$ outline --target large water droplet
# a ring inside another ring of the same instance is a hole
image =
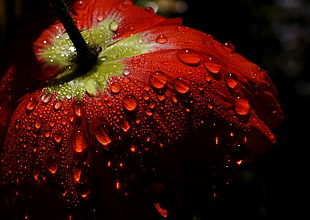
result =
[[[138,102],[135,96],[131,95],[128,95],[124,97],[122,103],[123,103],[123,107],[127,110],[129,111],[133,111],[137,108]]]
[[[59,163],[59,158],[57,156],[53,155],[49,157],[48,157],[46,161],[46,165],[49,172],[53,174],[55,174],[57,171]]]
[[[177,78],[174,82],[173,86],[176,91],[183,94],[187,93],[190,89],[190,85],[181,78]]]
[[[165,44],[168,40],[168,38],[164,35],[160,35],[156,38],[156,42],[160,44]]]
[[[204,60],[203,64],[207,71],[209,71],[211,73],[216,74],[220,72],[222,68],[222,64],[221,64],[217,61],[216,61],[212,58],[208,58],[210,59]]]
[[[239,115],[243,116],[248,114],[250,110],[250,104],[249,104],[247,99],[246,99],[238,98],[240,99],[236,99],[234,105],[235,112]]]
[[[100,143],[104,146],[106,146],[111,143],[112,140],[110,138],[108,134],[108,131],[105,125],[100,125],[102,126],[98,126],[95,132],[96,139],[97,139],[99,143]]]
[[[168,78],[166,74],[160,71],[155,71],[157,72],[154,72],[150,75],[149,80],[150,85],[157,89],[161,89],[166,85]]]
[[[235,89],[238,84],[238,83],[237,79],[238,80],[236,75],[232,73],[229,73],[225,78],[225,79],[227,86],[231,89]]]
[[[36,107],[38,103],[36,99],[30,98],[30,100],[27,104],[26,109],[30,111],[33,111]]]
[[[189,49],[181,49],[177,51],[177,58],[183,63],[188,65],[197,66],[199,65],[201,61],[201,57],[196,51]]]
[[[122,87],[121,84],[117,83],[111,83],[110,86],[111,92],[115,94],[117,94],[121,91]]]
[[[54,140],[58,143],[60,143],[61,142],[63,138],[63,134],[60,132],[56,132],[53,136]]]
[[[84,152],[82,151],[87,147],[87,143],[85,135],[83,131],[82,130],[78,130],[74,132],[73,135],[72,139],[73,143],[72,142],[74,150],[78,153]]]

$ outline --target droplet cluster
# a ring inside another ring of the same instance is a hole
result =
[[[106,192],[116,192],[126,197],[131,196],[130,186],[138,179],[147,176],[155,179],[164,176],[174,184],[192,178],[196,188],[207,186],[208,199],[212,200],[218,196],[218,185],[228,183],[232,180],[235,170],[244,160],[262,152],[276,141],[270,129],[275,126],[282,113],[275,98],[276,92],[265,72],[236,53],[233,43],[217,43],[213,37],[180,25],[179,19],[167,19],[156,16],[150,7],[141,11],[136,7],[131,8],[131,1],[120,1],[108,16],[98,7],[113,1],[96,1],[96,8],[94,2],[76,1],[74,5],[76,23],[88,41],[100,46],[98,65],[85,75],[66,80],[77,68],[68,59],[76,53],[60,24],[56,25],[55,46],[47,38],[39,38],[39,61],[57,68],[59,81],[55,80],[45,88],[29,94],[23,98],[12,116],[8,129],[1,158],[2,183],[13,186],[14,195],[8,196],[8,203],[12,205],[19,199],[32,199],[31,190],[44,189],[62,200],[72,210],[80,204],[90,201],[97,196],[99,182],[103,181],[101,188],[110,187]],[[94,10],[93,15],[95,27],[85,31],[89,24],[82,18],[89,9]],[[169,217],[169,211],[160,202],[154,201],[154,207],[164,218]],[[146,23],[141,22],[139,16],[126,16],[140,11]],[[200,170],[202,174],[195,177],[190,173],[194,170]],[[258,146],[257,139],[266,142],[266,147]],[[176,176],[180,173],[185,174],[180,179]],[[74,218],[69,212],[68,219]]]

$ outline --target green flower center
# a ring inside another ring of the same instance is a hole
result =
[[[55,93],[61,98],[75,97],[81,99],[86,93],[92,96],[96,96],[107,87],[107,81],[111,76],[123,74],[125,69],[125,63],[121,60],[131,57],[143,54],[149,52],[154,44],[145,43],[141,33],[134,34],[126,38],[119,40],[113,39],[119,28],[119,20],[115,20],[110,18],[106,18],[95,27],[82,31],[81,33],[87,43],[91,46],[99,51],[97,63],[91,70],[84,74],[79,75],[77,74],[78,66],[74,61],[77,55],[75,48],[67,33],[60,36],[55,36],[52,44],[46,46],[40,56],[40,57],[45,59],[48,65],[57,66],[59,71],[56,77],[45,90],[48,93]]]

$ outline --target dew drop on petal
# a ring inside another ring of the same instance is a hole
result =
[[[180,61],[185,64],[194,66],[198,66],[199,65],[201,61],[201,57],[196,51],[189,49],[181,49],[179,50],[178,50],[176,55],[179,60]]]
[[[211,73],[216,74],[220,72],[222,68],[222,65],[219,63],[215,61],[211,58],[212,59],[208,59],[203,62],[203,64],[206,70],[210,72]]]
[[[62,103],[59,99],[59,101],[56,101],[54,105],[54,109],[57,110],[58,110],[62,107]]]
[[[130,111],[134,111],[137,107],[138,106],[138,102],[135,96],[131,95],[128,95],[124,97],[122,101],[123,106],[126,110]]]
[[[225,77],[225,81],[228,87],[232,89],[233,89],[238,85],[237,76],[235,74],[231,73],[230,73]]]
[[[160,35],[156,38],[156,42],[160,44],[165,44],[168,40],[168,38],[164,35]]]
[[[222,44],[225,50],[231,53],[235,52],[235,46],[230,42],[226,42]]]
[[[161,89],[166,85],[168,78],[166,74],[160,71],[155,71],[157,72],[154,72],[150,75],[149,80],[150,85],[157,89]]]
[[[78,185],[78,187],[77,187],[80,194],[82,198],[87,198],[89,194],[91,191],[91,185],[87,182],[79,182]]]
[[[99,22],[103,21],[104,17],[104,16],[102,12],[100,12],[96,15],[98,16],[96,17],[98,22]]]
[[[208,71],[205,76],[205,80],[208,82],[210,82],[212,79],[212,77],[210,73]]]
[[[80,130],[76,130],[73,134],[72,141],[74,142],[72,142],[74,150],[78,153],[84,152],[82,151],[87,147],[87,143],[86,138],[84,132]]]
[[[121,120],[121,122],[120,126],[124,132],[127,132],[129,130],[130,126],[129,122],[126,120]]]
[[[36,107],[38,103],[36,99],[30,98],[30,100],[27,104],[26,109],[30,111],[33,111]]]
[[[105,125],[102,125],[98,126],[95,132],[95,135],[98,142],[100,143],[104,146],[106,146],[112,142],[112,141],[109,136],[108,133],[107,129]]]
[[[117,83],[112,83],[111,85],[110,83],[110,88],[112,93],[117,94],[121,91],[122,87],[121,84]]]
[[[149,6],[145,7],[145,10],[150,13],[155,13],[155,11],[153,7]]]
[[[75,115],[79,117],[83,116],[82,115],[82,107],[80,102],[78,101],[76,102],[75,102],[73,106]]]
[[[76,182],[80,182],[81,173],[81,169],[74,166],[73,169],[73,178],[75,181]]]
[[[54,140],[58,143],[60,143],[61,142],[63,138],[63,134],[60,132],[56,132],[53,136]]]
[[[173,86],[176,91],[182,94],[183,94],[187,93],[190,89],[190,85],[181,78],[179,78],[175,80]]]
[[[42,124],[42,120],[41,119],[37,119],[35,122],[35,128],[37,129],[41,128]]]
[[[59,158],[57,156],[53,155],[53,156],[48,157],[46,161],[46,165],[49,172],[53,174],[55,174],[57,171],[59,163]]]
[[[236,100],[234,104],[234,108],[236,113],[239,115],[243,116],[248,114],[250,110],[250,104],[249,104],[247,99],[245,99],[239,98],[241,99],[236,99]]]
[[[52,94],[50,93],[46,93],[42,95],[41,99],[43,103],[47,103],[51,100]]]
[[[118,30],[119,26],[117,22],[116,21],[112,21],[109,26],[110,31],[115,32]]]

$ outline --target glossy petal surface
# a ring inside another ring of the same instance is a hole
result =
[[[78,204],[80,200],[87,199],[91,191],[90,171],[97,155],[108,151],[113,153],[111,158],[106,158],[102,165],[116,169],[122,169],[145,161],[144,154],[154,157],[160,152],[179,143],[188,135],[204,128],[211,132],[207,134],[208,140],[212,140],[206,148],[214,149],[219,145],[233,148],[242,145],[247,149],[246,156],[233,160],[237,163],[245,159],[251,159],[265,151],[276,142],[272,130],[282,119],[282,112],[278,103],[276,89],[265,71],[235,52],[232,45],[219,43],[212,36],[181,25],[180,19],[166,19],[134,5],[129,1],[84,0],[76,2],[72,12],[79,28],[89,35],[88,41],[102,46],[101,67],[93,70],[89,75],[66,81],[54,80],[75,72],[69,58],[76,52],[66,43],[55,44],[56,40],[66,36],[61,24],[57,23],[44,30],[34,44],[34,52],[39,70],[36,74],[28,69],[23,74],[28,77],[35,77],[43,86],[29,84],[27,90],[22,90],[14,100],[21,99],[16,108],[9,102],[11,90],[22,84],[23,77],[17,76],[13,65],[0,82],[1,137],[5,137],[3,144],[2,169],[2,181],[6,183],[34,182],[36,184],[56,183],[59,195],[70,204]],[[121,188],[123,182],[117,180],[115,186],[117,190]],[[46,48],[55,51],[49,54]],[[233,159],[222,159],[230,163]],[[100,32],[92,32],[93,28]]]

